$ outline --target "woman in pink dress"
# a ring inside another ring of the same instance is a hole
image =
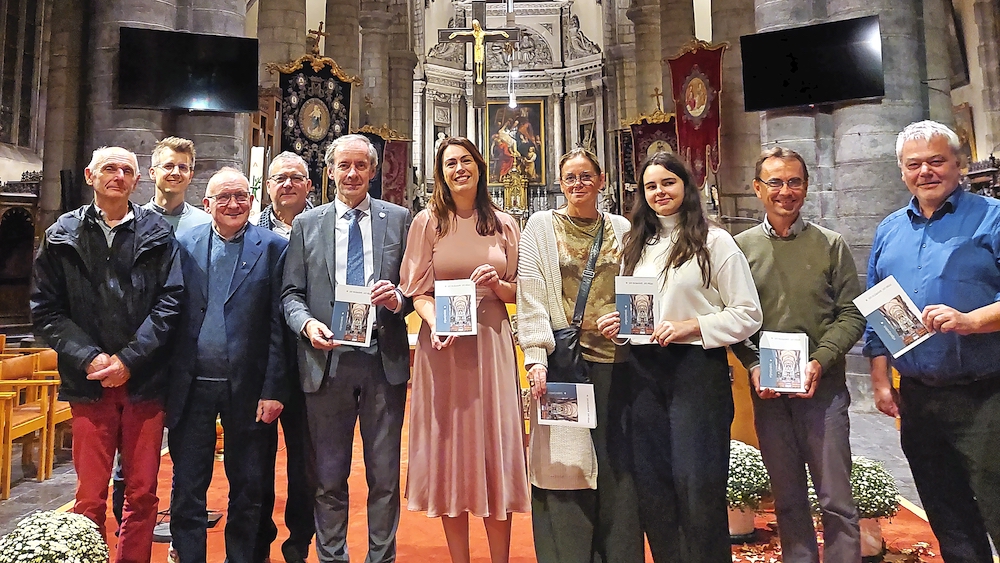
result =
[[[511,513],[531,510],[525,460],[518,375],[512,333],[505,305],[515,301],[519,232],[515,219],[495,208],[488,192],[483,157],[469,140],[455,136],[442,142],[435,159],[435,189],[429,206],[413,219],[401,270],[401,291],[413,298],[414,308],[423,320],[416,347],[413,370],[406,491],[409,511],[426,511],[429,517],[441,517],[453,563],[469,562],[469,513],[484,520],[493,563],[508,561]],[[477,336],[443,336],[436,335],[434,281],[470,279],[476,284]]]

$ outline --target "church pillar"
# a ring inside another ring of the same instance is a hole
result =
[[[604,115],[604,100],[603,85],[599,85],[594,89],[595,95],[595,133],[598,162],[605,163],[605,141],[606,133]]]
[[[675,57],[686,43],[695,38],[695,30],[693,2],[689,0],[662,0],[660,6],[660,29],[662,76],[662,89],[664,96],[662,101],[663,111],[668,113],[673,112],[675,108],[671,93],[672,85],[670,73],[670,68],[665,59],[669,57]],[[748,4],[739,16],[750,21],[750,25],[746,33],[754,33],[753,22],[752,0],[744,0],[743,4]],[[715,13],[716,7],[720,0],[712,0],[713,13],[712,18],[714,28],[717,21]],[[720,41],[713,28],[713,43]],[[732,3],[732,0],[721,0],[723,4]],[[639,93],[648,95],[652,92],[643,92]]]
[[[481,145],[481,140],[477,139],[476,124],[476,109],[473,104],[470,96],[466,96],[465,101],[467,115],[466,118],[466,137],[472,141],[477,147]],[[459,115],[458,108],[458,103],[455,96],[453,96],[453,119],[454,125],[453,131],[458,131],[458,126]]]
[[[832,211],[828,224],[843,234],[852,248],[860,272],[865,272],[873,234],[879,222],[888,214],[905,205],[910,196],[901,181],[895,150],[895,140],[900,130],[908,124],[926,117],[926,108],[921,81],[923,61],[920,35],[918,2],[894,0],[828,0],[829,17],[836,20],[877,13],[880,17],[883,59],[885,82],[885,95],[880,103],[857,103],[838,106],[833,112],[835,166],[833,177],[834,196],[828,203]]]
[[[324,54],[336,61],[346,74],[353,76],[360,76],[360,43],[358,39],[360,32],[359,16],[360,10],[360,0],[326,0],[326,24],[325,28],[329,35],[325,40]],[[360,113],[364,103],[363,87],[353,86],[352,93],[350,128],[354,129],[360,127]]]
[[[656,99],[651,97],[655,88],[662,89],[663,81],[660,24],[660,3],[656,0],[633,0],[626,16],[634,23],[635,44],[637,110],[641,113],[652,114],[656,108]]]
[[[389,102],[389,126],[404,136],[409,137],[413,122],[414,90],[414,68],[417,63],[417,58],[413,51],[407,50],[391,50],[389,54],[389,89],[392,93]],[[394,40],[398,37],[394,35]]]
[[[559,93],[554,93],[549,96],[549,101],[553,108],[553,124],[552,128],[553,136],[553,151],[552,155],[556,162],[564,154],[563,143],[563,116],[562,99],[563,95]],[[550,184],[555,185],[554,181],[550,179]],[[550,170],[555,167],[549,166]],[[554,159],[549,159],[550,163]]]
[[[89,86],[89,95],[86,102],[86,130],[84,148],[84,163],[89,162],[91,150],[103,146],[121,146],[138,154],[140,171],[147,170],[152,149],[157,141],[163,137],[163,113],[156,110],[114,108],[117,96],[115,86],[120,81],[144,81],[144,76],[118,77],[119,27],[126,22],[130,25],[162,30],[171,30],[177,12],[175,0],[151,3],[146,0],[105,0],[88,4],[92,14],[86,79]],[[153,185],[146,174],[142,174],[143,178],[133,199],[146,202],[153,194]]]
[[[757,112],[744,112],[740,36],[756,33],[752,0],[713,0],[712,5],[712,42],[716,44],[725,41],[731,46],[725,52],[722,62],[721,124],[720,139],[721,163],[716,177],[720,203],[720,215],[727,217],[743,217],[759,215],[760,204],[754,193],[752,185],[755,169],[755,161],[761,151],[760,120]],[[729,225],[734,232],[741,230],[742,224]]]
[[[407,135],[411,129],[413,139],[411,147],[413,166],[417,176],[418,189],[423,189],[423,180],[425,177],[423,148],[425,138],[429,144],[433,144],[434,139],[425,135],[420,125],[426,122],[433,123],[433,117],[428,115],[428,119],[424,120],[424,109],[423,94],[426,82],[422,80],[416,80],[413,82],[412,97],[414,101],[412,111],[412,123],[417,125],[406,131]]]
[[[279,82],[279,74],[266,71],[264,66],[269,63],[282,64],[296,59],[305,53],[306,28],[306,0],[258,0],[258,17],[257,36],[259,44],[259,72],[260,86],[266,88],[277,87]]]
[[[435,121],[434,112],[434,101],[438,94],[437,92],[425,87],[424,94],[424,102],[426,109],[427,116],[424,120],[424,133],[427,140],[424,152],[426,165],[424,175],[425,186],[432,184],[434,180],[435,150],[435,146],[437,139],[434,130]],[[450,136],[454,130],[451,129],[448,133]]]
[[[84,76],[82,55],[85,51],[85,34],[80,22],[86,21],[86,12],[82,0],[65,0],[53,3],[51,16],[48,21],[52,24],[49,53],[48,88],[46,92],[43,173],[39,205],[40,209],[39,224],[44,227],[50,225],[58,215],[62,205],[60,171],[67,168],[81,180],[76,185],[82,185],[84,160],[80,145],[81,121],[81,89]]]
[[[174,134],[193,140],[196,147],[196,172],[186,195],[187,202],[200,206],[209,180],[213,173],[224,166],[231,166],[248,173],[247,142],[248,114],[216,113],[205,113],[197,114],[181,113],[176,117]],[[190,0],[187,9],[177,9],[177,29],[184,31],[232,36],[242,36],[245,32],[246,1],[242,0]]]
[[[360,13],[361,39],[362,46],[361,57],[361,76],[362,80],[361,97],[365,104],[370,100],[372,107],[366,107],[369,123],[377,128],[389,123],[389,55],[387,30],[392,16],[386,12],[365,10]]]
[[[927,81],[925,87],[930,119],[952,126],[954,125],[954,114],[952,108],[950,77],[951,73],[949,55],[949,50],[945,47],[949,41],[947,23],[951,17],[951,2],[944,0],[922,0],[924,34],[922,51],[926,62],[926,73],[923,79]]]
[[[806,200],[802,213],[810,220],[821,220],[823,210],[830,208],[820,203],[829,199],[832,182],[832,126],[830,114],[811,108],[792,108],[760,112],[760,146],[769,148],[778,145],[795,150],[802,155],[809,171],[810,181],[810,196]],[[826,13],[822,6],[816,6],[815,2],[799,0],[755,0],[755,11],[757,32],[777,31],[781,29],[819,23],[825,19]],[[723,209],[726,214],[733,209],[730,203],[730,210]]]
[[[566,95],[569,101],[568,107],[569,117],[569,125],[568,134],[569,138],[567,144],[569,145],[567,151],[580,146],[582,141],[579,137],[579,100],[580,92],[572,92]],[[557,157],[562,157],[560,153]]]
[[[987,157],[987,149],[991,155],[1000,149],[1000,75],[997,71],[1000,66],[1000,30],[997,23],[1000,19],[1000,7],[995,0],[975,0],[974,5],[975,20],[979,37],[979,43],[977,49],[984,88],[983,97],[987,119],[987,147],[980,150],[980,158]]]

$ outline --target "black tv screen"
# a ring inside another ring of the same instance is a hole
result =
[[[884,96],[884,81],[880,30],[878,15],[744,36],[740,38],[742,57],[745,111],[760,111],[778,108],[819,104]]]
[[[118,88],[118,102],[120,106],[157,109],[178,109],[225,112],[252,112],[258,110],[258,44],[257,39],[120,27],[120,43]]]

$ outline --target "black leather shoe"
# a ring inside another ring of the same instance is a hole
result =
[[[300,550],[294,546],[285,544],[284,543],[281,547],[282,554],[286,563],[305,563],[305,558],[308,554],[308,547],[306,548],[305,553],[300,552]]]

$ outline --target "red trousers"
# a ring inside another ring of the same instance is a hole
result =
[[[105,524],[109,483],[115,452],[120,450],[125,484],[125,499],[122,522],[119,530],[116,563],[149,563],[151,556],[152,533],[156,521],[158,502],[156,491],[163,433],[164,415],[162,404],[156,401],[133,402],[128,398],[125,386],[113,388],[105,388],[101,399],[92,403],[72,403],[73,458],[78,484],[73,512],[84,515],[96,523],[103,537],[107,537]]]

